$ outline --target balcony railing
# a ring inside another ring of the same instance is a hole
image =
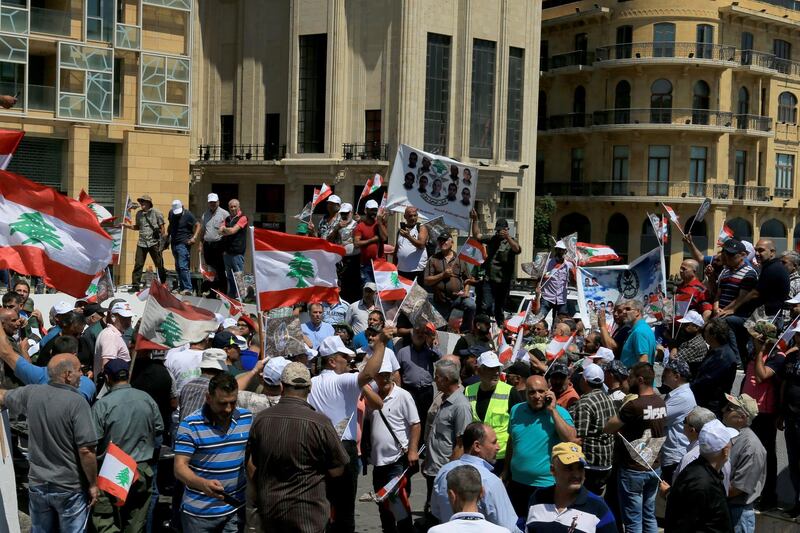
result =
[[[546,61],[542,61],[541,70],[545,71],[574,66],[585,66],[593,64],[595,60],[595,53],[583,50],[578,50],[570,52],[551,56]]]
[[[598,62],[606,61],[648,59],[682,60],[686,59],[691,60],[701,59],[706,60],[731,62],[736,61],[736,48],[732,46],[694,42],[641,42],[637,43],[624,43],[600,47],[596,49],[595,57]]]
[[[772,131],[772,118],[763,116],[746,114],[738,114],[734,116],[734,123],[737,130],[753,130],[767,132]]]
[[[28,84],[28,109],[55,112],[56,88],[51,86],[43,86]]]
[[[766,202],[770,200],[767,187],[757,186],[731,186],[727,184],[719,184],[700,182],[678,181],[655,181],[596,180],[587,183],[569,182],[544,183],[537,187],[537,194],[549,194],[555,196],[568,196],[591,197],[603,196],[626,197],[636,197],[657,196],[673,198],[702,198],[709,197],[720,200],[741,200],[753,202]]]
[[[286,152],[286,146],[274,144],[264,145],[231,145],[227,146],[219,145],[199,145],[198,161],[228,161],[235,162],[239,161],[278,160],[285,158]]]
[[[780,188],[776,187],[774,191],[774,195],[779,198],[792,198],[793,194],[793,189],[789,188]]]
[[[592,126],[592,115],[584,113],[569,113],[571,114],[553,115],[547,118],[546,124],[548,130],[571,128],[582,128]]]
[[[30,7],[30,31],[33,33],[41,33],[54,35],[67,36],[71,36],[71,26],[72,16],[70,11],[57,10],[44,8]]]
[[[389,144],[372,142],[363,144],[353,143],[344,143],[342,149],[342,155],[345,160],[377,160],[388,161]]]
[[[595,111],[592,117],[593,125],[605,127],[616,126],[637,125],[705,126],[730,128],[733,124],[733,114],[729,112],[701,109],[675,108],[631,108],[629,109],[614,109]]]

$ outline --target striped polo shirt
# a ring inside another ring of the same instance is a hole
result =
[[[189,466],[196,475],[205,479],[216,479],[223,485],[224,491],[243,504],[236,507],[217,499],[210,497],[187,486],[184,493],[182,507],[187,514],[207,518],[224,516],[234,512],[244,504],[246,483],[245,466],[245,451],[253,419],[252,413],[245,409],[238,408],[233,412],[231,423],[226,433],[212,423],[209,417],[208,406],[204,405],[201,409],[184,418],[179,427],[174,448],[175,454],[190,456]]]
[[[718,280],[718,292],[719,308],[723,309],[736,299],[739,295],[740,290],[750,291],[755,288],[758,280],[758,275],[754,268],[743,262],[737,269],[724,268],[720,274]],[[749,304],[747,310],[741,309],[737,310],[736,316],[749,316],[753,309]]]
[[[617,529],[614,516],[602,498],[588,491],[585,487],[581,488],[574,501],[567,509],[560,511],[556,508],[554,501],[554,485],[535,491],[531,498],[528,515],[525,521],[525,531],[540,533],[616,533]]]

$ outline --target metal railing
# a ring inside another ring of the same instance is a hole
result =
[[[51,86],[44,86],[29,84],[28,87],[28,109],[55,112],[56,92],[56,88]]]
[[[780,198],[792,198],[793,196],[793,189],[789,188],[780,188],[776,187],[774,190],[774,196]]]
[[[580,128],[593,126],[592,115],[585,113],[572,113],[568,114],[547,116],[546,129],[550,130],[570,128]]]
[[[41,33],[64,36],[71,36],[71,26],[72,16],[71,11],[57,10],[44,8],[30,7],[30,31],[33,33]]]
[[[263,160],[269,161],[283,159],[286,155],[286,146],[274,144],[265,145],[249,144],[247,145],[231,145],[227,146],[219,145],[200,145],[198,155],[198,161],[229,161],[234,162],[238,161]]]
[[[363,144],[355,143],[344,143],[342,146],[342,155],[344,160],[377,160],[388,161],[389,144],[383,143],[372,142]]]
[[[733,113],[715,110],[680,108],[632,108],[628,109],[613,109],[594,111],[592,119],[594,125],[606,127],[617,125],[656,124],[673,125],[727,127],[733,127]]]
[[[738,114],[734,116],[734,124],[737,130],[754,130],[766,132],[772,131],[772,118],[763,116],[746,114]]]
[[[633,59],[700,59],[718,61],[736,61],[736,47],[709,43],[691,42],[639,42],[635,43],[623,43],[596,48],[595,57],[597,62]]]
[[[573,66],[585,66],[593,64],[595,60],[595,53],[584,50],[578,50],[570,52],[554,55],[550,57],[540,65],[541,70],[546,71]]]
[[[768,187],[758,186],[731,186],[727,184],[720,184],[701,182],[679,181],[659,181],[596,180],[585,183],[577,182],[567,182],[543,183],[537,187],[537,194],[560,196],[577,196],[581,197],[610,196],[620,196],[637,197],[655,196],[675,198],[703,198],[708,197],[721,200],[732,199],[756,202],[767,202],[771,199],[768,193]]]

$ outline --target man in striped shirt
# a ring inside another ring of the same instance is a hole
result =
[[[758,293],[753,291],[758,283],[758,275],[754,268],[747,264],[745,260],[747,252],[742,242],[736,239],[730,239],[722,246],[722,257],[724,268],[718,278],[717,300],[714,306],[715,314],[720,318],[724,318],[735,335],[738,354],[745,367],[748,358],[747,345],[749,335],[744,327],[744,322],[756,308]]]
[[[226,373],[220,373],[210,380],[205,404],[202,408],[184,419],[181,423],[175,443],[175,477],[187,486],[183,497],[181,521],[184,531],[199,532],[220,532],[224,533],[241,531],[244,525],[246,476],[244,466],[245,452],[253,417],[248,410],[237,408],[238,386],[235,378]]]

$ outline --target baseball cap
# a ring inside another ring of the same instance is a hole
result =
[[[66,302],[62,300],[56,303],[53,307],[53,312],[55,315],[59,315],[68,313],[74,310],[74,305],[71,305]]]
[[[177,199],[172,201],[171,207],[172,209],[172,213],[176,215],[181,214],[183,211],[183,206],[181,201]]]
[[[738,430],[725,426],[720,420],[715,419],[704,424],[698,435],[699,446],[701,453],[715,453],[720,451],[726,447],[731,440],[739,434]]]
[[[457,355],[461,357],[468,357],[473,356],[477,358],[481,356],[485,352],[490,349],[488,346],[476,344],[464,349],[459,350]]]
[[[590,383],[597,384],[603,383],[605,378],[604,371],[597,365],[593,363],[583,364],[583,376],[586,381]]]
[[[697,312],[693,310],[689,310],[681,319],[680,317],[677,322],[685,324],[691,324],[695,325],[699,327],[704,327],[705,323],[701,315]]]
[[[247,349],[247,343],[245,339],[228,331],[223,331],[215,334],[212,343],[212,348],[226,348],[234,346],[240,349]]]
[[[504,218],[499,218],[496,220],[495,227],[497,229],[508,228],[509,226],[508,221]]]
[[[553,362],[550,368],[547,372],[547,377],[549,377],[558,374],[562,375],[567,376],[569,375],[569,371],[567,365],[561,362]]]
[[[604,362],[610,362],[614,360],[614,355],[613,351],[608,348],[604,347],[599,347],[596,353],[588,356],[590,359],[599,361]]]
[[[130,366],[128,362],[122,359],[116,358],[118,359],[112,359],[108,361],[103,369],[103,373],[109,378],[114,381],[126,381],[129,377],[129,368]]]
[[[327,199],[328,202],[331,203],[342,204],[341,199],[338,195],[332,194]]]
[[[231,317],[227,317],[229,318],[225,318],[222,322],[222,326],[224,330],[228,328],[237,326],[238,322],[237,320]]]
[[[219,200],[219,198],[217,194],[215,193],[210,193],[209,195],[208,193],[207,200],[209,202],[218,202]]]
[[[110,311],[112,314],[116,314],[123,317],[132,317],[134,314],[130,305],[128,302],[119,302],[114,304]]]
[[[615,359],[606,366],[606,370],[610,373],[618,377],[628,378],[629,374],[629,371],[620,360]]]
[[[555,249],[562,249],[566,250],[566,246],[562,240],[560,240],[556,242],[554,246]]]
[[[758,414],[758,405],[755,399],[753,399],[749,394],[742,394],[737,397],[726,393],[726,398],[728,402],[745,411],[751,422]]]
[[[778,338],[778,333],[777,328],[772,322],[760,320],[751,326],[746,328],[749,334],[760,341],[775,340]]]
[[[742,242],[736,239],[732,238],[725,242],[722,247],[722,251],[729,254],[737,254],[746,252],[746,248]]]
[[[276,386],[280,384],[283,370],[290,362],[289,360],[281,356],[271,357],[267,362],[263,370],[263,378],[266,384],[272,386]]]
[[[363,288],[366,289],[370,290],[374,292],[377,290],[377,287],[375,283],[373,282],[368,282],[364,284]]]
[[[352,204],[348,203],[345,203],[341,204],[340,209],[339,211],[344,213],[351,212],[352,212],[353,208]]]
[[[451,235],[448,229],[447,231],[442,231],[437,237],[437,241],[440,242],[445,242],[453,237]]]
[[[554,459],[558,458],[565,466],[579,462],[585,466],[587,463],[581,447],[575,443],[563,442],[553,446],[551,457]]]
[[[484,366],[488,368],[498,368],[502,367],[502,364],[499,360],[498,356],[495,352],[491,351],[484,351],[478,358],[476,363],[480,366]]]
[[[670,370],[674,372],[680,376],[685,379],[689,379],[692,377],[690,368],[687,363],[683,360],[671,357],[664,365],[664,369]]]
[[[107,313],[107,309],[103,308],[100,304],[96,303],[88,303],[84,308],[84,316],[88,318],[89,317],[95,314],[103,315],[103,314]]]
[[[299,362],[291,362],[284,367],[281,376],[281,381],[283,384],[295,387],[311,387],[311,376],[307,367],[303,364]]]
[[[523,361],[517,361],[505,370],[507,375],[511,374],[519,376],[526,379],[530,376],[531,372],[530,365]]]
[[[377,209],[379,208],[379,204],[374,200],[368,200],[365,205],[365,209]]]
[[[796,305],[796,304],[800,304],[800,293],[799,293],[793,297],[792,298],[785,301],[785,303]]]
[[[319,356],[324,357],[332,356],[338,353],[350,357],[354,356],[355,352],[346,347],[341,339],[337,334],[326,338],[321,342],[318,348]]]
[[[144,194],[137,198],[137,202],[146,201],[150,203],[152,206],[153,202],[151,196],[147,194]]]
[[[210,348],[202,352],[201,361],[199,367],[201,369],[213,369],[223,371],[227,371],[228,368],[226,363],[227,355],[224,351],[218,348]]]

